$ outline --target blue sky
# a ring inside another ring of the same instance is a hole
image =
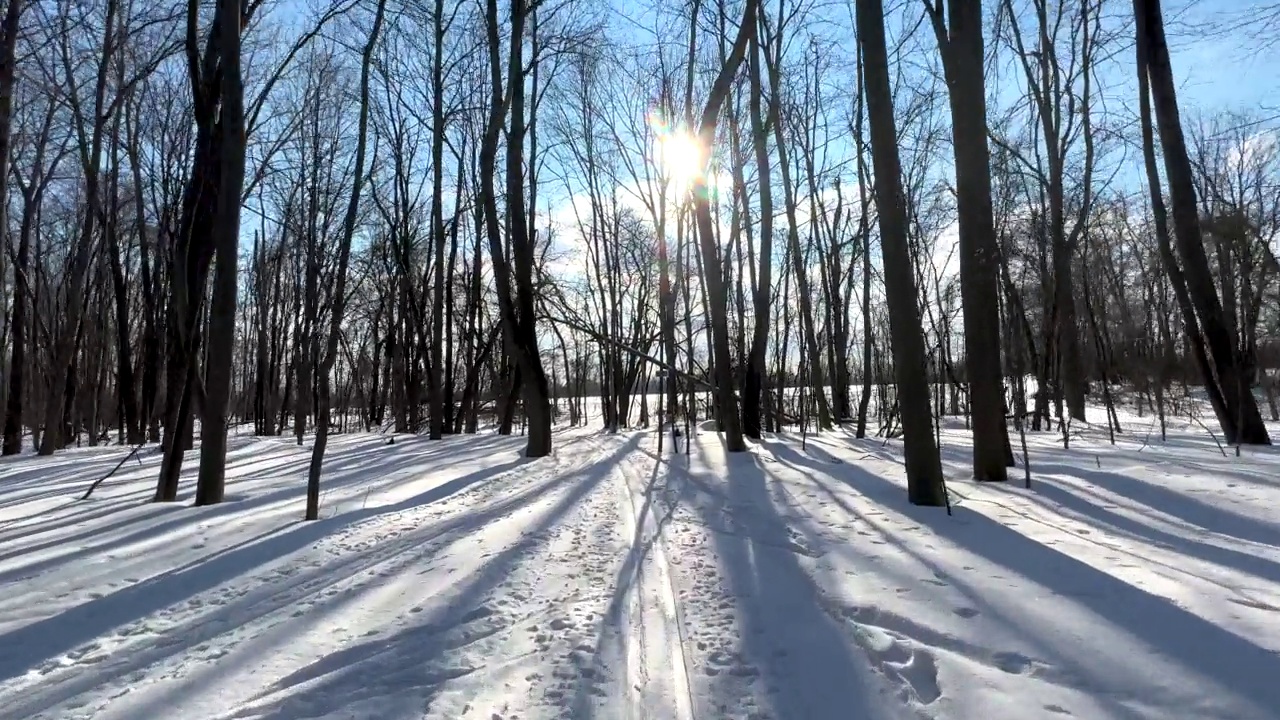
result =
[[[1280,44],[1267,51],[1251,31],[1262,32],[1263,28],[1248,23],[1250,19],[1261,15],[1261,9],[1269,3],[1253,0],[1198,0],[1169,27],[1173,68],[1179,83],[1182,104],[1206,109],[1261,110],[1271,115],[1280,115]],[[1241,22],[1245,25],[1234,32],[1224,31],[1211,37],[1196,37],[1196,30],[1216,23],[1234,25]],[[1280,27],[1272,26],[1271,32],[1280,32]],[[1188,3],[1171,4],[1175,9]]]

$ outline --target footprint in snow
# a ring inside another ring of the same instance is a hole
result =
[[[853,638],[866,654],[878,671],[898,687],[898,696],[905,700],[909,699],[928,704],[938,700],[942,694],[935,657],[932,652],[898,633],[879,625],[879,611],[873,607],[850,606],[839,609],[839,614],[848,622]]]
[[[957,608],[953,609],[954,614],[966,619],[975,617],[981,613],[974,608],[962,607]]]
[[[1011,651],[1003,651],[993,654],[992,659],[997,668],[1007,673],[1019,675],[1025,674],[1031,670],[1033,666],[1033,660],[1027,656],[1017,652]]]

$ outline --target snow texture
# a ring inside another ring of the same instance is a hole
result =
[[[523,460],[520,439],[487,435],[444,439],[347,435],[331,439],[320,521],[301,522],[308,450],[283,439],[235,438],[229,456],[228,502],[209,508],[190,508],[191,475],[179,504],[150,504],[160,456],[146,450],[83,501],[74,499],[122,459],[121,448],[94,448],[0,463],[0,718],[399,719],[912,720],[917,718],[1183,720],[1280,718],[1280,454],[1270,448],[1223,452],[1199,427],[1180,427],[1162,444],[1144,418],[1123,417],[1127,431],[1111,446],[1102,427],[1079,428],[1067,451],[1056,432],[1030,436],[1033,488],[1021,488],[1021,466],[1007,485],[977,485],[968,479],[968,434],[956,424],[941,430],[954,514],[907,505],[900,443],[836,432],[772,437],[730,456],[714,432],[695,432],[691,454],[658,453],[654,432],[605,434],[595,429],[558,430],[554,457]]]

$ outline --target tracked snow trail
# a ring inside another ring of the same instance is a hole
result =
[[[896,720],[921,717],[912,709],[920,704],[881,674],[843,633],[840,622],[822,610],[821,591],[810,572],[813,561],[825,554],[822,545],[796,529],[800,518],[777,498],[778,487],[754,452],[728,454],[720,437],[705,431],[694,436],[693,455],[671,457],[666,493],[672,517],[666,524],[671,542],[672,579],[688,630],[685,641],[695,713],[699,720],[791,720],[797,718]]]
[[[240,719],[315,718],[541,720],[705,720],[718,714],[696,715],[694,699],[666,528],[678,503],[669,465],[654,458],[652,435],[574,430],[558,432],[555,456],[528,462],[517,455],[518,440],[457,440],[458,453],[409,440],[393,446],[352,443],[335,449],[324,518],[314,524],[283,520],[273,498],[295,495],[292,473],[305,467],[306,452],[268,442],[249,445],[232,463],[246,505],[229,504],[213,517],[191,508],[146,506],[134,485],[106,488],[101,505],[69,506],[62,511],[89,540],[78,555],[46,542],[51,530],[19,538],[39,551],[0,565],[2,574],[49,580],[62,591],[59,609],[46,615],[0,600],[0,620],[9,617],[11,657],[0,657],[0,717],[70,720],[157,717]],[[269,468],[280,488],[264,484],[245,468]],[[112,567],[126,567],[125,583],[107,581]],[[401,464],[385,476],[373,474],[393,459]],[[697,594],[679,600],[694,607],[709,599]],[[715,567],[715,559],[698,556],[693,565]],[[113,516],[130,518],[116,526],[102,521]],[[343,483],[344,469],[358,482]]]
[[[815,438],[772,437],[731,455],[713,431],[694,434],[692,455],[657,455],[654,434],[559,429],[552,458],[521,458],[521,439],[486,435],[443,440],[338,436],[327,464],[322,520],[299,522],[309,452],[285,441],[242,438],[229,453],[229,501],[211,508],[148,503],[158,457],[131,462],[89,502],[67,500],[120,460],[111,447],[0,464],[0,719],[333,720],[1053,720],[1070,716],[1111,720],[1280,720],[1280,612],[1273,599],[1280,590],[1280,455],[1261,448],[1212,468],[1218,448],[1190,437],[1165,444],[1157,455],[1084,437],[1068,452],[1039,436],[1034,490],[955,482],[954,515],[907,504],[898,443],[827,433]],[[947,464],[967,468],[968,459],[950,429]]]
[[[44,622],[37,620],[6,635],[6,658],[0,660],[0,717],[58,718],[217,717],[409,717],[456,718],[485,706],[485,717],[559,718],[570,704],[585,706],[602,694],[590,670],[594,629],[611,599],[609,577],[622,551],[613,469],[631,448],[624,442],[582,433],[561,435],[557,457],[534,462],[486,460],[473,472],[432,474],[415,495],[393,487],[389,498],[366,493],[360,505],[315,523],[268,527],[237,546],[221,546],[213,523],[198,546],[211,553],[154,576],[96,590],[70,588],[70,594],[87,593],[85,601]],[[72,584],[78,569],[132,554],[129,543],[114,543],[58,568],[63,583]]]
[[[674,498],[668,497],[663,465],[645,452],[639,460],[619,465],[626,506],[629,511],[625,528],[632,541],[617,581],[618,604],[625,619],[626,639],[627,718],[637,720],[694,720],[692,691],[690,685],[684,643],[685,634],[671,578],[664,529],[674,510]]]

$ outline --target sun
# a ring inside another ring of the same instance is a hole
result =
[[[684,131],[672,131],[659,134],[656,141],[655,160],[671,184],[671,190],[680,195],[690,190],[705,172],[705,156],[700,141],[693,135]]]

